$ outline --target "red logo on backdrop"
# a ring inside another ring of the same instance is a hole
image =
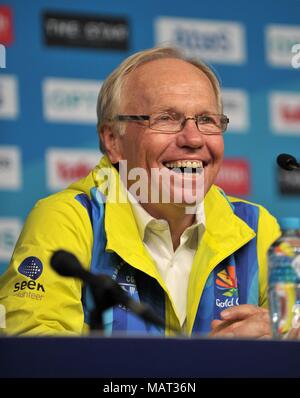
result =
[[[58,161],[56,166],[57,168],[57,175],[63,180],[68,180],[66,181],[80,179],[87,176],[93,167],[93,166],[90,165],[86,163],[81,162],[75,163],[67,163],[60,161]]]
[[[250,194],[250,167],[248,161],[244,159],[231,159],[227,158],[229,159],[224,159],[222,166],[215,183],[224,190],[226,194],[233,195],[240,195],[245,196]]]
[[[284,120],[288,122],[300,122],[300,107],[299,105],[293,106],[284,105],[280,110],[281,114]]]
[[[12,44],[14,37],[13,37],[12,16],[12,11],[10,7],[6,6],[0,6],[0,43],[4,45],[8,45]]]

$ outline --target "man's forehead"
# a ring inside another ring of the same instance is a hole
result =
[[[185,81],[194,80],[209,80],[205,73],[196,66],[191,64],[186,61],[179,59],[165,58],[167,59],[158,59],[147,62],[139,66],[128,75],[128,81],[132,81],[137,84],[140,82],[144,83],[150,81],[152,82],[157,81],[163,82],[165,80],[180,80]]]
[[[126,95],[141,92],[145,95],[152,94],[157,90],[161,95],[170,93],[177,94],[182,94],[195,92],[205,90],[213,89],[211,82],[205,73],[193,65],[181,60],[164,59],[162,60],[155,60],[142,65],[128,75],[124,87]],[[179,61],[179,64],[174,61]]]
[[[199,81],[194,81],[196,80],[189,82],[176,82],[172,83],[168,82],[162,82],[161,84],[157,85],[153,84],[151,87],[151,91],[157,91],[162,95],[170,95],[193,94],[201,94],[201,88],[203,91],[204,87],[203,82]],[[147,91],[147,87],[145,87],[145,91]],[[207,85],[204,86],[207,87]]]

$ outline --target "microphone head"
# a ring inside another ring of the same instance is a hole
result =
[[[280,167],[285,170],[292,170],[299,167],[296,159],[292,155],[286,154],[280,154],[277,158],[277,162]]]
[[[58,250],[51,256],[50,263],[53,269],[59,274],[63,276],[81,278],[79,279],[84,279],[85,271],[76,257],[76,256],[69,252],[62,250]]]

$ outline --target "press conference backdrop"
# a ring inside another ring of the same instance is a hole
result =
[[[300,159],[300,0],[263,0],[250,2],[246,0],[215,0],[210,2],[190,0],[138,0],[85,1],[47,0],[8,0],[0,6],[0,255],[0,273],[6,268],[21,227],[29,211],[37,200],[65,187],[72,181],[86,174],[99,158],[96,128],[96,98],[103,79],[125,58],[132,53],[161,43],[177,45],[193,57],[203,59],[212,66],[221,80],[224,96],[224,112],[230,117],[230,126],[225,138],[225,160],[218,182],[227,192],[263,204],[276,216],[300,216],[300,173],[280,173],[276,165],[276,156],[282,152],[291,153]]]

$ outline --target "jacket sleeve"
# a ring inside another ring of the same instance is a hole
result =
[[[281,234],[280,228],[278,224],[276,219],[264,208],[260,206],[260,211],[258,227],[257,238],[257,247],[259,267],[259,305],[263,307],[268,307],[268,263],[267,254],[270,247]]]
[[[0,303],[4,306],[6,313],[6,325],[5,334],[21,334],[42,335],[65,334],[82,334],[84,327],[84,318],[81,300],[81,282],[77,279],[59,276],[50,266],[50,258],[56,250],[63,249],[71,252],[76,255],[80,262],[87,267],[90,265],[93,240],[92,228],[87,210],[76,200],[74,193],[64,191],[38,202],[27,219],[16,246],[8,270],[0,277]]]

